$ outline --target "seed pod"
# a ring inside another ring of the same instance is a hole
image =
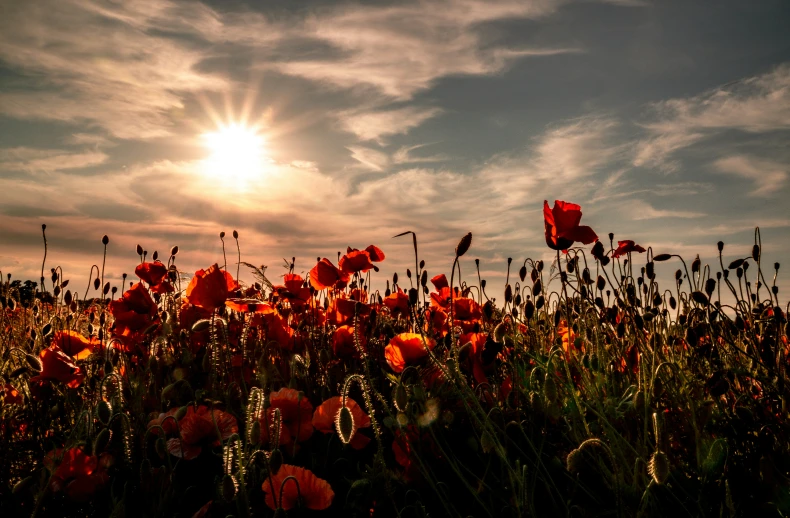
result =
[[[520,268],[519,273],[519,277],[522,282],[524,282],[525,279],[527,274],[527,270],[526,265],[524,265]]]
[[[348,444],[352,438],[356,430],[353,415],[347,406],[343,406],[339,410],[335,420],[335,426],[339,436],[343,444]]]
[[[410,288],[408,293],[410,305],[415,306],[416,306],[419,301],[419,293],[417,289],[415,288]]]
[[[692,273],[696,273],[700,271],[701,263],[701,261],[698,254],[697,256],[692,263]]]
[[[238,239],[239,235],[239,234],[237,230],[233,230],[232,234],[234,239]]]
[[[464,255],[469,249],[472,241],[472,234],[473,233],[469,232],[461,239],[457,246],[455,251],[456,257],[460,257]]]
[[[668,457],[662,450],[656,450],[652,456],[648,465],[648,471],[654,482],[659,485],[664,484],[668,478],[670,469]]]

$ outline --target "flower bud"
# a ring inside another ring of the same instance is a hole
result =
[[[455,249],[456,257],[460,257],[464,255],[469,249],[471,245],[472,239],[472,234],[473,233],[469,232],[462,238]]]

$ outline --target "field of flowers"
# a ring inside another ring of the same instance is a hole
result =
[[[386,292],[372,291],[371,282],[386,256],[378,246],[349,250],[336,262],[321,258],[303,278],[292,263],[284,277],[239,260],[187,273],[177,268],[178,248],[162,259],[139,248],[135,276],[114,287],[97,266],[84,293],[69,285],[59,268],[44,268],[38,286],[0,279],[0,516],[175,516],[576,517],[609,516],[787,516],[790,511],[790,449],[787,303],[780,302],[776,279],[780,265],[763,259],[758,230],[750,257],[728,257],[724,243],[718,242],[719,261],[711,266],[602,235],[581,224],[580,206],[560,201],[544,205],[546,245],[557,253],[554,262],[507,260],[507,282],[494,288],[477,274],[461,276],[457,260],[474,249],[471,232],[461,239],[444,273],[425,270],[415,233],[396,235],[414,243],[414,268],[386,280]],[[250,269],[257,283],[239,284],[239,268]],[[671,281],[659,287],[657,273]]]

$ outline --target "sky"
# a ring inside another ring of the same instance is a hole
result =
[[[266,265],[273,280],[284,273],[283,258],[296,257],[296,272],[307,272],[319,256],[337,260],[337,251],[375,244],[387,254],[378,282],[414,264],[411,239],[391,236],[413,230],[430,274],[449,271],[458,239],[471,230],[474,242],[462,266],[465,276],[479,257],[484,278],[502,278],[510,256],[516,271],[525,258],[552,259],[543,235],[542,200],[563,200],[581,204],[584,223],[603,237],[610,232],[660,252],[717,262],[716,241],[725,241],[725,261],[748,255],[759,225],[767,267],[790,254],[790,5],[786,1],[516,0],[357,1],[127,0],[6,0],[0,4],[0,270],[19,279],[39,279],[43,252],[41,225],[47,224],[47,267],[62,266],[65,278],[86,283],[92,264],[102,264],[102,236],[108,234],[107,279],[134,271],[137,244],[164,257],[173,245],[179,245],[178,265],[187,272],[223,261],[219,231],[227,231],[228,263],[236,264],[232,229],[239,231],[242,261]],[[218,161],[205,136],[233,124],[255,130],[264,144],[253,172]],[[790,285],[780,269],[779,285],[785,294]]]

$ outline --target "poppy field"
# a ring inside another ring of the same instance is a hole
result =
[[[506,280],[496,286],[458,264],[475,255],[472,233],[460,238],[452,264],[427,266],[421,259],[417,234],[406,232],[394,238],[414,245],[414,265],[406,271],[386,275],[387,246],[349,247],[336,262],[324,257],[301,272],[295,260],[277,274],[234,255],[196,272],[180,270],[178,246],[161,258],[139,247],[122,281],[105,279],[103,267],[93,267],[87,289],[70,285],[63,270],[42,265],[41,283],[25,289],[6,272],[0,280],[0,516],[224,517],[228,516],[467,517],[787,516],[790,511],[790,451],[787,301],[780,299],[776,280],[781,265],[763,257],[758,229],[750,256],[735,257],[721,241],[713,265],[603,234],[581,224],[581,208],[571,202],[544,203],[545,238],[553,260],[515,258],[502,265]],[[253,276],[255,283],[240,283],[240,271]]]

